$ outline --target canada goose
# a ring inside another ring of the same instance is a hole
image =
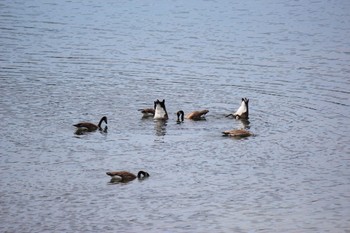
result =
[[[111,176],[111,181],[114,182],[128,182],[133,180],[137,177],[138,179],[144,179],[150,176],[147,172],[143,171],[139,171],[137,175],[137,176],[135,174],[125,171],[113,171],[111,172],[106,172],[107,175]]]
[[[194,120],[201,120],[205,119],[205,115],[210,111],[208,110],[195,111],[190,113],[188,113],[185,117],[184,115],[184,111],[181,110],[177,112],[177,122],[181,122],[184,121],[184,118]]]
[[[147,108],[145,109],[138,109],[138,111],[139,111],[143,114],[143,118],[152,117],[154,117],[155,113],[155,110],[151,108]]]
[[[105,116],[103,116],[99,122],[98,125],[96,125],[92,123],[87,122],[83,122],[73,125],[76,127],[80,129],[86,129],[88,131],[94,131],[98,129],[102,129],[101,126],[101,125],[103,121],[107,124],[107,117]]]
[[[168,114],[166,110],[165,104],[165,100],[163,98],[163,101],[159,101],[158,98],[154,103],[154,111],[155,111],[154,115],[154,119],[156,119],[167,120],[168,118]]]
[[[248,119],[249,117],[249,109],[248,107],[249,99],[245,98],[242,98],[242,101],[240,106],[236,112],[232,114],[227,115],[226,117],[232,116],[237,119]]]
[[[235,129],[233,130],[229,130],[222,132],[223,134],[223,136],[238,137],[245,137],[252,136],[253,134],[246,130],[242,129]]]

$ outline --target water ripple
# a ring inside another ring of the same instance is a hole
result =
[[[346,231],[349,227],[349,145],[349,40],[349,4],[322,0],[314,3],[273,1],[262,4],[254,2],[214,2],[157,2],[109,1],[103,4],[91,2],[40,3],[34,2],[2,2],[0,12],[0,111],[2,132],[0,158],[2,222],[0,231],[22,232],[37,231],[137,232],[141,231],[202,232],[293,232]],[[137,109],[152,106],[155,99],[166,99],[169,120],[164,124],[148,119],[142,119]],[[111,170],[148,171],[151,175],[149,179],[122,184],[110,184],[105,172]],[[96,122],[105,114],[108,118],[108,131],[76,135],[73,124],[82,121]],[[207,121],[176,123],[176,112],[181,109],[187,112],[204,108],[209,109]],[[238,109],[242,96],[250,99],[250,121],[248,125],[224,116]],[[221,137],[221,131],[235,128],[247,128],[257,135],[243,140]]]

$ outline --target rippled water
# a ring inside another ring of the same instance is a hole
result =
[[[333,0],[307,1],[71,1],[6,1],[0,1],[0,125],[2,129],[0,159],[0,232],[350,232],[350,100],[350,2]],[[242,97],[250,98],[250,123],[248,127],[256,136],[240,140],[222,137],[221,131],[244,127],[242,122],[224,117],[238,108]],[[143,119],[137,109],[151,107],[155,99],[165,99],[170,118],[165,124]],[[149,171],[150,179],[122,184],[111,184],[105,172],[110,170]],[[76,135],[72,125],[80,121],[97,122],[105,114],[108,118],[108,131]],[[176,111],[182,109],[186,112],[206,108],[210,110],[205,121],[176,124]]]

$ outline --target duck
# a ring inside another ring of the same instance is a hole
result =
[[[78,128],[79,129],[86,129],[88,131],[96,131],[98,129],[102,129],[101,126],[102,122],[105,122],[107,125],[107,117],[105,116],[103,116],[100,120],[98,124],[99,125],[92,124],[94,123],[86,122],[81,122],[77,124],[73,125],[74,126]]]
[[[133,180],[137,178],[136,177],[139,179],[144,179],[149,177],[150,176],[149,173],[148,173],[144,171],[139,171],[137,175],[137,176],[134,174],[130,172],[126,171],[113,171],[109,172],[106,172],[107,175],[111,177],[111,182],[128,182]]]
[[[143,109],[138,109],[138,111],[139,111],[144,115],[142,116],[143,118],[154,117],[155,113],[155,110],[151,108],[147,108]]]
[[[232,116],[237,119],[247,119],[245,120],[249,119],[249,109],[248,107],[249,99],[245,98],[242,98],[241,104],[237,111],[235,113],[227,115],[226,117]]]
[[[238,137],[248,137],[253,135],[250,131],[243,129],[232,129],[234,130],[229,130],[222,132],[223,136]]]
[[[192,120],[203,120],[205,119],[205,115],[210,111],[205,109],[206,110],[194,111],[189,113],[185,115],[183,110],[179,110],[177,113],[177,122],[183,122],[184,120],[184,118]]]
[[[154,117],[152,118],[159,120],[167,120],[168,118],[168,114],[166,110],[165,104],[165,100],[159,101],[158,98],[155,102],[154,100]]]

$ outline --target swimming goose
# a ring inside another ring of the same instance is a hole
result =
[[[242,98],[242,101],[240,106],[236,112],[232,114],[227,115],[226,117],[232,116],[237,119],[248,119],[249,117],[249,109],[248,107],[249,99],[245,98]]]
[[[229,130],[222,132],[223,134],[223,136],[238,137],[245,137],[252,136],[253,134],[246,130],[242,129],[235,129],[233,130]]]
[[[190,113],[189,113],[184,117],[184,111],[181,110],[177,112],[177,122],[181,122],[184,121],[184,118],[193,120],[203,120],[205,119],[205,115],[210,111],[208,110],[195,111]]]
[[[154,119],[167,120],[168,118],[168,114],[166,110],[165,104],[165,100],[163,98],[163,101],[159,101],[158,98],[154,103],[154,111],[155,111],[154,115]]]
[[[139,111],[143,114],[143,118],[152,117],[154,117],[155,113],[155,110],[151,108],[147,108],[145,109],[138,109],[138,111]]]
[[[113,171],[111,172],[106,172],[107,175],[111,176],[111,181],[114,182],[128,182],[133,180],[137,177],[138,179],[144,179],[150,176],[147,172],[143,171],[139,171],[137,175],[137,176],[135,174],[125,171]]]
[[[98,129],[102,129],[101,126],[101,125],[103,121],[107,124],[107,117],[105,116],[103,116],[100,120],[98,124],[99,125],[96,125],[92,123],[87,122],[83,122],[73,125],[76,127],[80,129],[85,129],[89,131],[94,131]]]

